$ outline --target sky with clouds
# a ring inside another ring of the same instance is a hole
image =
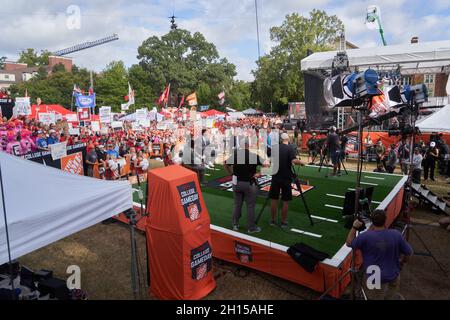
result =
[[[86,41],[90,41],[117,33],[121,39],[112,43],[72,54],[75,64],[100,72],[111,60],[123,60],[128,67],[137,62],[137,47],[149,36],[161,36],[170,30],[169,16],[174,12],[178,18],[177,23],[180,28],[203,33],[208,41],[213,42],[217,47],[221,56],[225,57],[237,66],[238,79],[252,80],[251,72],[258,57],[255,16],[255,0],[249,0],[57,0],[2,0],[0,15],[2,23],[0,42],[0,56],[6,56],[10,60],[16,59],[20,51],[27,48],[58,50]],[[368,30],[364,24],[367,5],[377,5],[381,8],[383,25],[388,44],[397,44],[408,43],[412,36],[418,36],[421,42],[450,39],[450,0],[272,0],[257,0],[260,25],[261,53],[268,53],[273,45],[270,41],[269,30],[272,26],[280,25],[287,14],[295,12],[305,16],[314,8],[324,10],[329,14],[335,14],[344,22],[347,39],[360,47],[372,47],[381,45],[381,40],[377,31]],[[81,19],[79,29],[68,29],[67,24],[67,8],[72,5],[80,7]]]

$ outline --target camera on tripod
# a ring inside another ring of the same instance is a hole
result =
[[[354,220],[357,219],[363,222],[363,226],[357,231],[365,231],[365,225],[364,221],[370,220],[371,211],[370,207],[372,200],[374,189],[374,187],[367,187],[369,188],[359,189],[358,206],[358,210],[359,211],[355,212],[356,204],[356,191],[350,191],[346,192],[342,214],[344,222],[344,227],[348,229],[352,228]]]

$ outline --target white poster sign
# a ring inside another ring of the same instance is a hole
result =
[[[99,109],[99,114],[100,122],[103,123],[111,123],[112,119],[111,121],[112,116],[111,111],[111,107],[105,106],[104,106]]]
[[[31,107],[30,98],[28,97],[19,97],[15,99],[15,103],[16,113],[19,115],[30,115],[31,113]]]
[[[114,121],[111,123],[111,127],[115,129],[119,128],[123,128],[123,122],[119,121]]]
[[[101,134],[104,135],[108,134],[109,132],[108,127],[106,126],[102,126],[101,129]]]
[[[136,112],[136,121],[141,122],[141,121],[145,121],[147,118],[148,110],[145,108],[141,108],[143,109],[137,109]]]
[[[66,120],[69,122],[78,122],[78,119],[77,114],[68,114],[66,115],[65,116]]]
[[[54,113],[39,113],[39,121],[46,125],[54,124],[56,122],[55,115]]]
[[[137,123],[141,124],[139,125],[145,128],[149,128],[151,124],[150,119],[146,119]]]
[[[67,142],[63,142],[63,143],[54,144],[50,145],[51,155],[53,160],[58,160],[66,156],[67,156]]]
[[[97,121],[92,121],[91,123],[91,127],[92,131],[97,132],[101,131],[100,130],[100,123]]]
[[[79,136],[80,134],[80,128],[72,128],[74,127],[68,129],[69,135]]]

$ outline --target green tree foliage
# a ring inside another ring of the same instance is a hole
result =
[[[41,51],[41,54],[37,53],[34,49],[30,48],[27,49],[22,51],[20,54],[18,61],[20,63],[25,63],[29,66],[27,67],[40,66],[44,66],[48,65],[49,61],[48,57],[52,54],[49,51],[45,50]]]
[[[45,67],[41,66],[38,71],[37,75],[30,80],[10,87],[10,89],[12,96],[24,96],[26,90],[34,104],[38,97],[41,98],[43,103],[50,104],[60,104],[69,109],[70,109],[72,102],[72,92],[74,84],[78,85],[82,88],[88,88],[89,80],[89,72],[85,69],[74,66],[74,67],[72,72],[67,72],[62,68],[56,68],[57,70],[49,75]]]
[[[315,51],[323,51],[332,49],[332,44],[343,30],[343,23],[336,15],[328,16],[325,11],[313,9],[307,18],[295,13],[286,16],[284,21],[281,26],[271,28],[270,33],[271,40],[276,43],[270,54],[263,56],[257,63],[258,67],[253,73],[255,77],[255,81],[253,87],[253,93],[255,98],[263,109],[269,110],[272,102],[274,106],[274,110],[282,111],[286,111],[286,106],[289,101],[304,101],[304,82],[300,67],[301,60],[306,57],[308,49]]]
[[[179,93],[187,95],[197,90],[199,104],[208,104],[212,106],[218,106],[217,94],[224,88],[230,87],[236,74],[235,66],[228,62],[226,58],[221,58],[214,44],[207,42],[203,35],[197,32],[193,34],[186,30],[180,29],[175,29],[160,38],[155,36],[151,37],[144,41],[138,49],[138,54],[139,64],[144,72],[148,73],[148,78],[150,85],[151,95],[155,97],[159,96],[167,83],[171,83],[171,88],[172,92]]]
[[[121,61],[113,61],[107,65],[107,66],[98,76],[95,85],[95,90],[97,94],[96,101],[97,106],[111,106],[114,112],[120,112],[120,105],[125,102],[124,98],[128,93],[128,72],[123,62]]]

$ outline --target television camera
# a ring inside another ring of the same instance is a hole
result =
[[[370,188],[359,189],[358,206],[358,210],[359,211],[355,212],[356,204],[356,191],[350,191],[346,192],[342,214],[344,221],[344,227],[351,230],[355,218],[363,222],[366,220],[370,220],[371,211],[370,207],[372,200],[374,189],[374,187],[368,187]],[[365,231],[365,222],[362,226],[358,231]]]

